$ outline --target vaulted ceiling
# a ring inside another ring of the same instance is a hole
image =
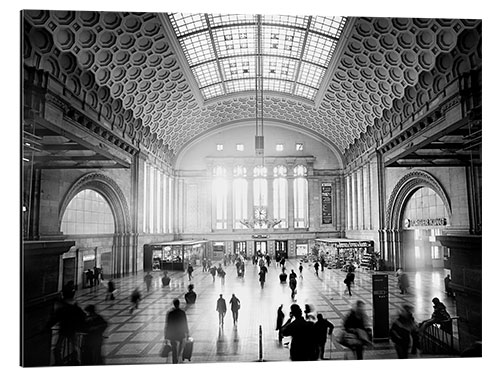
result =
[[[137,133],[150,144],[163,145],[162,149],[174,158],[184,146],[201,134],[242,121],[253,121],[255,117],[255,92],[250,83],[253,79],[251,62],[256,50],[247,49],[231,53],[227,52],[227,44],[248,30],[254,30],[257,20],[262,23],[263,44],[275,49],[275,55],[267,51],[268,64],[264,61],[264,78],[269,80],[264,87],[264,118],[323,138],[326,143],[343,153],[363,133],[391,111],[407,114],[415,111],[444,86],[447,77],[466,72],[480,64],[481,20],[315,17],[283,17],[258,18],[254,16],[219,16],[217,24],[213,15],[194,15],[200,22],[184,22],[182,32],[178,24],[184,15],[151,13],[48,11],[30,10],[23,13],[23,65],[46,71],[60,80],[71,93],[92,108],[98,108],[105,118],[113,118],[117,126],[130,136]],[[214,51],[196,61],[187,54],[194,45]],[[315,65],[313,53],[308,58],[306,41],[313,41],[318,50]],[[332,32],[313,27],[314,23],[339,27]],[[214,73],[207,73],[204,62],[215,68]],[[195,44],[186,43],[186,36],[197,39]],[[207,35],[197,34],[202,29]],[[320,39],[327,42],[318,46]]]

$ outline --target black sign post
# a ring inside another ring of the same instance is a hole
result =
[[[372,274],[372,286],[373,308],[373,337],[374,341],[379,340],[387,340],[389,336],[389,304],[388,281],[388,274]]]
[[[332,224],[332,184],[328,183],[323,183],[321,187],[321,191],[322,199],[321,203],[322,205],[322,224]]]

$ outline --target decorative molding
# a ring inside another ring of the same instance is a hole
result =
[[[404,207],[412,193],[421,187],[428,187],[437,193],[445,206],[450,219],[450,225],[452,220],[452,213],[450,201],[445,191],[440,183],[428,172],[420,170],[412,170],[400,179],[393,189],[387,205],[385,216],[385,229],[392,230],[397,230],[402,229],[401,217]]]

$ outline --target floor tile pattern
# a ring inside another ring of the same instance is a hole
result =
[[[189,281],[186,273],[178,271],[169,273],[172,280],[168,287],[161,287],[161,272],[155,272],[152,288],[148,293],[143,280],[144,272],[116,279],[117,297],[114,301],[105,301],[106,281],[95,287],[77,291],[77,301],[81,307],[94,303],[98,311],[109,323],[103,348],[106,364],[137,364],[166,363],[159,355],[162,345],[166,312],[171,308],[173,299],[180,298],[181,308],[186,311],[190,332],[194,340],[193,363],[221,362],[250,362],[259,360],[259,327],[262,327],[263,361],[289,361],[289,351],[285,345],[279,345],[275,328],[277,307],[282,303],[287,317],[291,303],[298,303],[303,309],[305,304],[312,304],[319,313],[335,325],[334,336],[340,333],[343,319],[355,301],[364,300],[368,317],[372,319],[371,271],[357,269],[352,298],[345,292],[344,271],[326,268],[316,276],[311,264],[305,263],[302,277],[298,278],[296,298],[292,300],[288,286],[279,283],[280,269],[271,263],[264,288],[260,287],[258,279],[258,267],[248,262],[244,278],[238,278],[235,265],[229,264],[225,267],[227,274],[224,281],[217,277],[214,282],[210,273],[202,272],[201,267],[195,268],[193,280]],[[395,316],[400,305],[404,303],[414,306],[416,321],[427,319],[432,313],[432,298],[436,296],[444,302],[453,317],[456,312],[454,300],[444,294],[444,270],[409,273],[410,285],[409,294],[400,295],[395,274],[389,272],[389,310],[391,317]],[[238,325],[233,325],[231,311],[226,315],[224,325],[219,328],[216,307],[217,298],[222,293],[228,304],[233,292],[240,300],[241,304]],[[365,359],[388,359],[397,358],[390,342],[381,342],[366,350]],[[326,345],[326,359],[354,359],[334,340]],[[139,287],[143,297],[137,310],[130,312],[130,294],[135,287]],[[195,305],[185,305],[184,295],[190,282],[194,284],[198,296]],[[288,260],[286,266],[288,273],[292,268],[298,273],[298,260]]]

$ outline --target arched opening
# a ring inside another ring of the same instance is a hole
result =
[[[449,257],[449,248],[443,247],[440,242],[436,240],[436,236],[442,235],[444,229],[450,220],[444,203],[441,198],[432,188],[426,187],[418,187],[412,194],[406,202],[402,216],[403,221],[402,226],[401,240],[402,244],[402,264],[404,269],[409,270],[417,270],[439,268],[443,268],[445,258]]]
[[[98,173],[89,173],[78,179],[67,192],[60,205],[59,214],[59,223],[62,232],[69,237],[75,236],[79,250],[79,258],[78,263],[84,262],[78,265],[79,271],[83,270],[85,260],[103,268],[103,272],[106,276],[116,277],[136,271],[136,263],[131,261],[131,255],[137,251],[131,240],[129,211],[127,201],[118,184],[108,177]],[[95,240],[90,244],[85,240],[95,236]]]
[[[435,236],[441,234],[444,229],[451,224],[452,220],[451,206],[448,198],[440,183],[428,172],[417,170],[413,170],[401,178],[393,189],[387,206],[384,245],[384,258],[394,268],[402,268],[406,270],[425,269],[436,267],[443,267],[446,255],[443,248],[435,240]]]

